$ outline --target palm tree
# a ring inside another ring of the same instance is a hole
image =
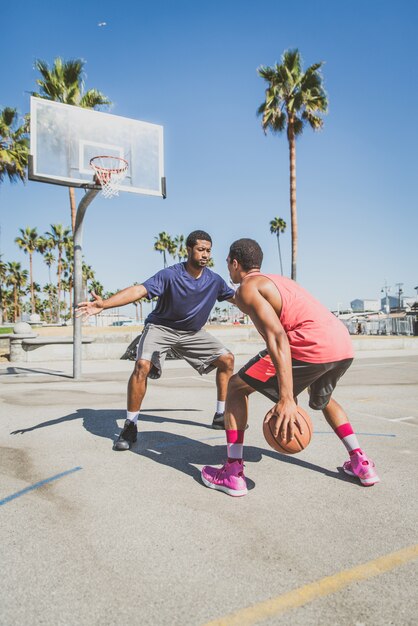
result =
[[[90,291],[88,288],[88,281],[94,282],[95,278],[95,273],[92,267],[83,262],[82,263],[82,282],[86,300],[88,297],[88,292]]]
[[[1,260],[2,255],[0,255],[0,324],[4,323],[3,322],[3,286],[5,282],[7,274],[7,264]]]
[[[104,286],[95,278],[91,280],[90,286],[90,290],[95,292],[97,295],[102,296],[103,296]]]
[[[51,282],[51,267],[55,261],[55,257],[52,253],[52,252],[49,251],[44,254],[44,261],[48,268],[49,278],[49,282]]]
[[[51,231],[47,232],[46,235],[49,240],[58,251],[57,274],[57,290],[58,304],[57,321],[59,324],[60,318],[60,304],[61,288],[62,258],[63,252],[71,236],[70,229],[59,224],[51,224]]]
[[[63,302],[65,310],[67,308],[66,297],[67,291],[68,293],[70,289],[69,282],[67,279],[63,278],[61,281],[61,287],[63,294]],[[65,261],[63,261],[63,269],[65,272],[64,267]]]
[[[155,238],[154,249],[162,253],[163,255],[163,260],[164,268],[168,267],[167,266],[167,262],[166,255],[167,251],[170,255],[176,254],[176,245],[167,232],[163,231],[164,232],[159,233],[158,237],[153,237]]]
[[[53,322],[52,321],[54,316],[56,296],[57,294],[57,286],[51,283],[47,283],[43,288],[43,292],[47,294],[48,295],[49,305],[49,321]]]
[[[74,245],[73,238],[70,238],[65,246],[65,250],[66,260],[64,265],[63,263],[64,275],[68,281],[69,287],[69,310],[72,311],[73,282],[74,268]]]
[[[20,310],[20,300],[22,287],[24,287],[26,283],[28,278],[28,274],[27,270],[22,270],[21,263],[17,262],[8,262],[7,267],[8,275],[6,279],[7,284],[11,285],[13,289],[14,320],[16,323]]]
[[[42,300],[36,296],[36,306],[37,310],[40,315],[42,320],[47,321],[47,307],[48,301],[46,300]]]
[[[187,248],[185,244],[185,236],[183,235],[179,235],[174,238],[174,244],[176,248],[175,253],[179,262],[180,262],[185,259],[187,259],[188,254],[187,252]]]
[[[25,181],[29,150],[28,127],[27,119],[20,126],[16,109],[5,107],[0,112],[0,183],[2,183],[6,176],[12,182]]]
[[[283,275],[282,257],[281,254],[280,241],[279,237],[280,233],[284,233],[287,225],[285,221],[282,218],[276,217],[270,221],[270,231],[272,234],[276,234],[277,238],[279,256],[281,272],[281,275]]]
[[[328,101],[323,86],[320,70],[322,62],[311,65],[304,73],[302,69],[302,62],[299,50],[286,50],[281,59],[282,63],[273,67],[261,66],[257,70],[259,74],[268,84],[265,94],[265,100],[258,109],[257,113],[262,116],[262,128],[266,134],[268,128],[274,133],[280,133],[286,130],[289,149],[290,179],[290,199],[292,251],[291,277],[296,281],[297,241],[298,237],[297,226],[296,195],[296,137],[301,134],[306,123],[310,125],[313,130],[320,130],[323,125],[323,119],[318,115],[327,113]]]
[[[15,242],[24,252],[24,253],[29,255],[29,268],[30,282],[31,304],[31,311],[33,315],[35,312],[35,301],[33,285],[33,253],[38,250],[39,242],[39,237],[36,228],[25,227],[27,228],[24,230],[20,228],[21,237],[15,237]]]
[[[111,101],[102,93],[95,88],[84,91],[84,69],[85,61],[78,59],[66,61],[59,57],[54,59],[53,66],[50,68],[46,62],[39,59],[35,61],[35,67],[42,76],[35,81],[39,87],[39,92],[32,92],[33,96],[84,108],[96,109],[102,106],[107,106],[111,105]],[[70,187],[69,189],[71,212],[71,224],[73,234],[75,229],[76,205],[74,188]]]
[[[7,322],[11,321],[9,318],[9,311],[13,310],[13,292],[14,291],[10,290],[3,289],[2,296],[3,318],[5,322]]]
[[[31,284],[34,293],[35,299],[35,308],[37,313],[38,311],[36,308],[36,303],[37,299],[39,302],[38,294],[41,293],[41,286],[39,283],[35,282],[33,282],[32,285]]]

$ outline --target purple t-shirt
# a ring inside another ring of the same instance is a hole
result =
[[[216,301],[223,301],[234,297],[234,292],[219,275],[207,268],[203,269],[201,276],[197,279],[193,278],[187,271],[184,263],[179,263],[160,271],[141,284],[147,289],[149,299],[159,296],[156,307],[146,318],[145,323],[154,323],[178,330],[197,331],[205,324]]]

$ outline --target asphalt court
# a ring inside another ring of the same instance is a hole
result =
[[[215,399],[215,375],[201,377],[181,361],[168,362],[162,380],[149,382],[137,444],[130,452],[114,453],[111,445],[124,420],[126,383],[133,364],[125,362],[85,362],[83,381],[70,380],[71,364],[1,364],[0,375],[0,510],[3,571],[7,572],[2,585],[0,624],[227,624],[240,623],[322,625],[416,624],[417,543],[416,462],[418,414],[418,355],[395,351],[389,355],[358,358],[339,384],[335,397],[345,407],[366,451],[375,460],[382,483],[366,489],[340,471],[347,453],[318,412],[309,411],[314,421],[314,438],[303,454],[286,458],[267,448],[262,436],[261,419],[272,403],[256,393],[250,399],[250,427],[245,436],[246,473],[249,485],[249,496],[234,499],[204,487],[200,481],[200,466],[224,461],[224,432],[210,429]],[[299,401],[307,409],[307,396],[302,394]]]

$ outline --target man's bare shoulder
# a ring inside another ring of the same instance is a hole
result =
[[[236,297],[240,298],[243,302],[253,300],[254,297],[260,293],[260,289],[270,281],[266,277],[262,276],[252,276],[243,280],[243,281],[236,292]]]
[[[242,282],[236,294],[240,302],[247,305],[253,305],[262,299],[267,300],[278,313],[281,309],[281,297],[277,288],[271,280],[265,276],[254,276]]]

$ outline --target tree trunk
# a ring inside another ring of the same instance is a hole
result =
[[[17,322],[18,308],[17,289],[16,284],[14,287],[14,323],[16,323]]]
[[[33,282],[33,263],[32,254],[29,254],[30,270],[30,280],[31,300],[31,306],[32,314],[36,313],[35,308],[34,285]]]
[[[280,263],[281,275],[283,275],[283,271],[282,260],[280,244],[279,236],[279,232],[278,230],[276,234],[277,238],[278,247],[279,259]]]
[[[70,187],[69,190],[70,203],[71,213],[71,220],[72,234],[74,235],[75,228],[76,212],[76,204],[75,191],[73,187]]]
[[[57,270],[58,274],[57,289],[57,296],[58,302],[57,309],[57,323],[60,323],[61,319],[61,311],[60,307],[61,293],[61,260],[62,254],[61,250],[59,250],[58,257],[58,266]]]
[[[292,250],[291,273],[291,278],[296,281],[297,251],[298,236],[297,223],[296,192],[296,142],[293,124],[293,119],[290,115],[287,132],[289,147],[290,182],[290,201],[291,223]]]

